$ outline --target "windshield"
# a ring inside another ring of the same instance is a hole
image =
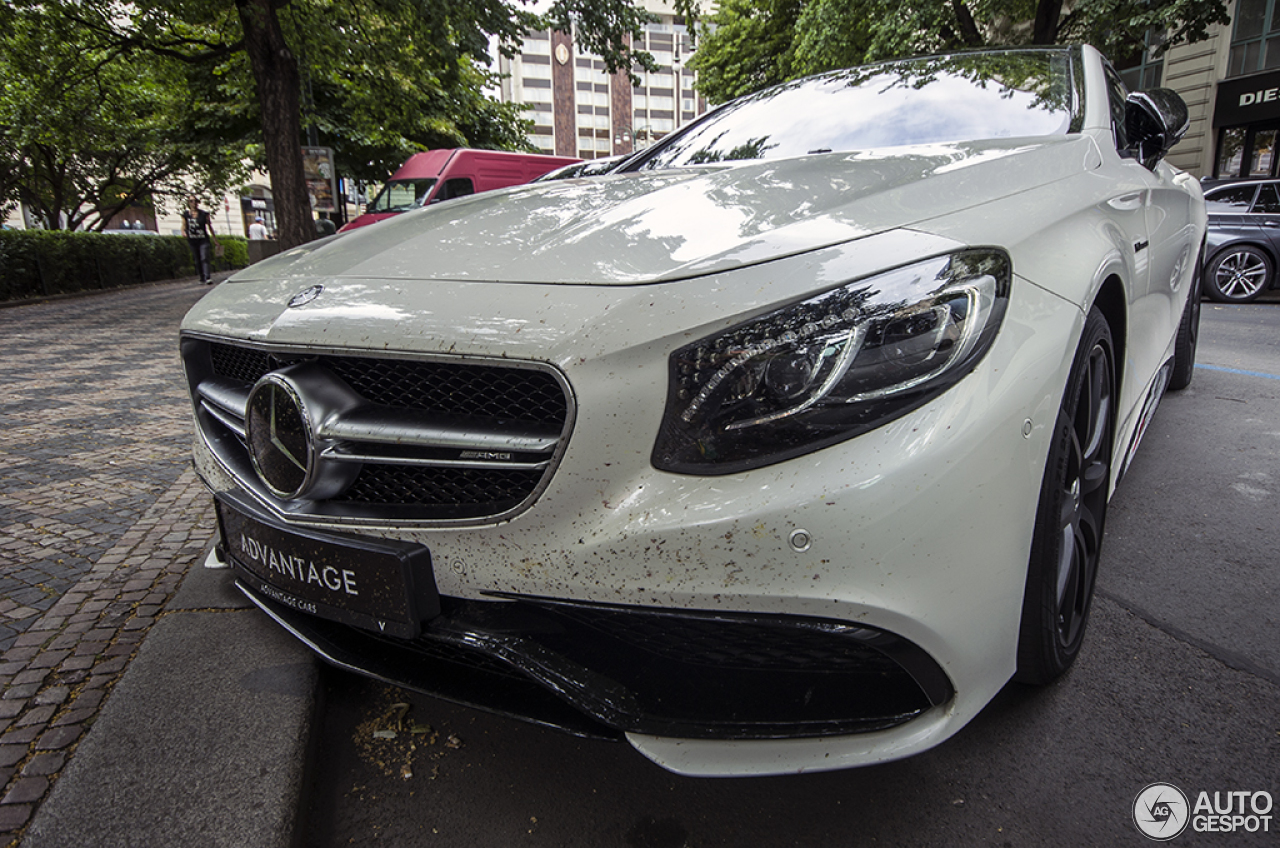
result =
[[[408,211],[425,198],[437,181],[434,177],[425,179],[393,180],[388,182],[365,210],[369,213],[399,213]]]
[[[737,160],[785,158],[809,154],[998,138],[1065,134],[1078,126],[1081,113],[1072,78],[1072,54],[1067,50],[975,53],[927,58],[840,71],[779,85],[734,101],[656,147],[639,167],[647,169],[679,167]]]

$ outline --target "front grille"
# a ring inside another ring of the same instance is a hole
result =
[[[270,358],[267,354],[261,351],[224,344],[212,344],[209,349],[214,373],[218,376],[251,386],[272,369]]]
[[[373,404],[425,412],[547,424],[562,427],[568,412],[565,394],[553,375],[543,371],[462,364],[323,355],[313,357]],[[297,357],[271,356],[262,351],[221,343],[211,343],[210,353],[215,376],[237,381],[251,386],[271,371],[295,361]]]
[[[571,400],[561,379],[549,366],[360,356],[189,338],[183,339],[183,353],[201,428],[215,454],[246,489],[280,513],[299,520],[328,520],[456,522],[504,518],[528,506],[546,483],[561,452],[571,421]],[[263,486],[253,468],[246,445],[245,410],[251,389],[268,373],[305,366],[326,385],[359,397],[359,432],[326,441],[331,462],[360,463],[358,474],[342,491],[319,501],[281,501]],[[517,447],[491,447],[509,441]]]
[[[563,425],[567,412],[564,392],[551,374],[496,367],[478,367],[425,362],[388,361],[375,359],[321,357],[322,362],[373,404],[460,415],[549,424],[559,427]]]

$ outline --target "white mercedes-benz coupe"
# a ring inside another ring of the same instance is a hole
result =
[[[703,776],[802,772],[883,762],[929,749],[960,730],[1012,679],[1043,684],[1063,674],[1082,648],[1109,501],[1163,392],[1192,379],[1206,215],[1198,183],[1162,160],[1187,127],[1187,107],[1169,90],[1130,93],[1098,51],[1078,47],[963,53],[856,68],[783,84],[727,104],[600,177],[547,182],[455,200],[286,252],[241,271],[202,300],[183,321],[181,347],[194,406],[196,467],[216,497],[221,558],[256,605],[332,664],[451,700],[587,735],[621,738],[670,771]]]

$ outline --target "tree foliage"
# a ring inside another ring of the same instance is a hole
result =
[[[1206,39],[1210,25],[1230,23],[1224,0],[940,0],[919,0],[909,5],[892,0],[724,0],[715,13],[707,16],[704,0],[680,0],[687,14],[701,18],[699,49],[691,66],[699,72],[698,88],[713,102],[722,102],[768,84],[833,69],[882,60],[968,48],[1048,44],[1091,43],[1119,62],[1141,54],[1148,32],[1162,33],[1164,48]]]
[[[382,180],[413,152],[432,148],[466,146],[500,149],[527,149],[526,127],[520,106],[498,102],[485,92],[495,78],[474,56],[451,45],[418,38],[420,6],[396,5],[368,8],[356,3],[294,1],[281,14],[286,40],[296,48],[301,64],[300,112],[304,129],[313,128],[318,142],[334,148],[340,172],[357,179]],[[430,24],[448,28],[447,20]]]
[[[689,67],[697,72],[697,87],[715,101],[725,101],[795,77],[796,30],[804,5],[803,0],[723,0],[712,20],[717,29],[701,38]]]
[[[653,66],[652,59],[631,49],[630,42],[648,16],[634,7],[633,0],[555,0],[544,17],[527,10],[524,0],[153,0],[6,0],[54,11],[72,21],[101,48],[136,55],[143,52],[181,64],[198,76],[192,108],[209,137],[258,155],[270,173],[282,245],[291,246],[315,237],[300,151],[308,130],[314,129],[319,143],[337,150],[339,171],[359,177],[382,177],[411,152],[435,146],[523,147],[526,125],[518,108],[497,103],[484,90],[496,80],[487,66],[490,38],[512,54],[524,33],[550,26],[574,30],[581,44],[602,54],[611,70]]]
[[[189,98],[185,79],[162,60],[94,47],[69,20],[38,9],[4,8],[0,21],[0,204],[11,209],[20,200],[50,229],[103,229],[112,218],[134,204],[188,191],[192,186],[221,191],[241,174],[240,158],[201,137],[189,120],[185,106]]]

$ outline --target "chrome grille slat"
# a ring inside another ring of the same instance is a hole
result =
[[[237,417],[228,413],[220,407],[206,400],[202,403],[202,407],[210,414],[236,435],[242,443],[247,439],[243,417]]]
[[[395,465],[411,465],[438,468],[455,468],[509,470],[543,470],[549,465],[549,460],[528,463],[474,460],[453,460],[375,455],[365,455],[333,450],[325,450],[325,455],[337,461],[390,464]]]
[[[215,378],[202,380],[198,387],[198,395],[210,404],[242,421],[245,418],[249,392],[243,385],[230,380]]]
[[[482,451],[551,452],[558,441],[558,434],[537,433],[527,426],[509,425],[500,427],[480,421],[423,421],[421,415],[402,410],[366,407],[326,420],[321,424],[319,436],[361,442],[372,442]]]

